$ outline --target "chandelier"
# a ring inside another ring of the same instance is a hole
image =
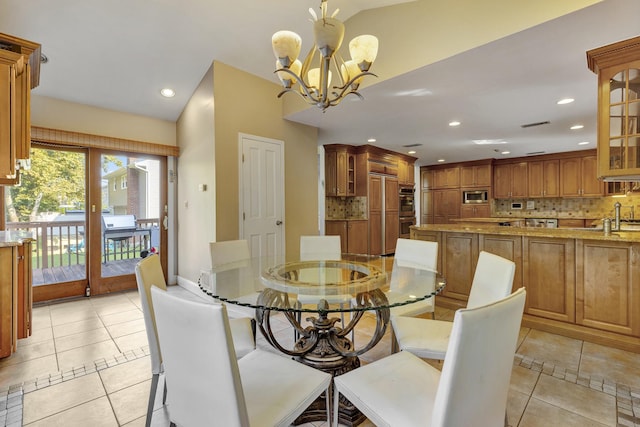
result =
[[[285,89],[278,94],[278,99],[286,92],[297,92],[307,103],[315,105],[325,111],[328,107],[337,105],[348,95],[353,94],[364,99],[356,90],[365,75],[378,76],[368,71],[376,57],[378,48],[378,39],[371,35],[360,35],[351,40],[349,44],[350,60],[344,61],[337,52],[341,45],[344,37],[344,24],[334,17],[339,13],[338,8],[331,16],[327,16],[327,0],[321,0],[321,14],[319,18],[313,8],[308,9],[312,16],[315,43],[302,64],[298,58],[302,41],[299,35],[291,31],[277,31],[272,38],[272,46],[276,59],[276,73]],[[330,87],[334,72],[338,77],[339,83]]]

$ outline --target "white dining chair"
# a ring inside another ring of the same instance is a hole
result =
[[[330,422],[328,388],[331,382],[331,375],[274,353],[256,349],[241,359],[237,360],[225,305],[219,304],[209,304],[181,299],[154,287],[151,292],[156,314],[160,347],[164,356],[166,381],[170,389],[167,399],[168,414],[171,423],[183,427],[196,427],[209,425],[224,426],[290,426],[299,415],[314,401],[324,393],[327,400],[327,422]]]
[[[420,268],[426,270],[437,271],[438,243],[436,242],[412,239],[398,238],[396,243],[396,247],[394,257],[395,265],[403,265]],[[432,313],[432,317],[434,317],[435,306],[434,297],[417,302],[392,308],[391,313],[392,316],[415,316],[427,313]],[[397,287],[401,285],[392,269],[389,291],[386,294],[391,303]]]
[[[393,351],[400,350],[408,351],[422,358],[444,360],[446,353],[453,323],[447,321],[406,317],[406,316],[391,316],[392,328],[395,338]],[[467,305],[468,309],[488,304],[509,295],[512,290],[515,271],[515,263],[497,255],[482,250],[479,255]]]
[[[526,295],[525,288],[520,288],[510,296],[488,305],[458,310],[455,315],[446,358],[441,372],[416,356],[404,350],[334,378],[334,409],[341,394],[360,410],[375,426],[430,427],[473,426],[500,426],[506,423],[507,396]],[[338,422],[338,413],[334,410],[334,423]]]
[[[213,241],[209,243],[210,258],[212,270],[218,270],[222,268],[233,268],[240,267],[249,263],[251,258],[250,248],[247,240],[239,239],[240,240],[218,241]],[[230,318],[242,316],[250,317],[254,338],[255,339],[256,332],[255,309],[250,307],[228,304],[227,308]],[[238,295],[244,302],[255,304],[258,296],[258,292],[253,292],[243,295]],[[252,276],[245,279],[248,280],[253,280]]]
[[[135,268],[136,281],[140,298],[148,343],[151,364],[152,378],[146,418],[146,427],[150,425],[155,402],[155,396],[160,377],[163,372],[163,360],[158,341],[156,318],[150,292],[153,286],[185,299],[200,300],[197,296],[179,286],[167,286],[164,276],[159,255],[151,255],[138,262]],[[244,356],[255,349],[255,341],[250,318],[242,317],[229,321],[235,338],[236,350],[238,357]],[[164,403],[167,391],[165,382],[163,397]]]
[[[334,235],[302,235],[300,238],[300,261],[319,260],[341,260],[341,240],[340,236]],[[323,298],[330,304],[338,304],[343,309],[345,305],[350,306],[352,298],[351,294],[337,294],[339,295],[324,296]],[[320,302],[320,298],[316,295],[298,294],[297,297],[298,307],[300,308],[305,304],[312,304],[316,305]],[[340,312],[341,317],[342,327],[346,327],[344,313]],[[300,271],[299,280],[304,281],[305,279],[304,271]],[[297,315],[299,324],[302,317],[302,313],[298,311]],[[356,331],[352,331],[352,343],[354,340]],[[298,338],[297,332],[294,330],[294,339]],[[339,281],[342,279],[336,276],[335,281]]]

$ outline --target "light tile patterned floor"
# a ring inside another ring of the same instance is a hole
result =
[[[12,357],[0,360],[0,426],[143,426],[151,377],[147,344],[137,292],[131,291],[112,295],[88,298],[34,307],[34,333],[30,338],[19,341],[19,350]],[[509,425],[521,427],[552,426],[640,426],[640,355],[530,329],[522,328],[514,364],[508,406]],[[390,334],[387,333],[380,343],[361,358],[363,365],[390,354]],[[366,317],[360,322],[355,343],[365,343],[375,327],[373,317]],[[293,343],[293,335],[285,319],[276,322],[277,337],[284,343]],[[158,405],[152,425],[168,426],[168,419],[165,409]],[[453,311],[437,308],[436,318],[452,320]],[[274,351],[263,338],[258,335],[258,347]],[[327,423],[313,423],[306,427],[324,427]]]

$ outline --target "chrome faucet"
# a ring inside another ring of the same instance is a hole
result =
[[[615,231],[619,231],[620,229],[620,214],[621,206],[622,206],[620,202],[616,202],[614,205],[614,221],[613,230]]]

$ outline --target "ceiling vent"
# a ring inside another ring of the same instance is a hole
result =
[[[539,151],[535,152],[532,152],[526,153],[527,156],[532,155],[536,155],[545,154],[545,151]]]
[[[416,144],[411,144],[403,145],[403,147],[407,148],[418,147],[424,145],[420,143],[414,143]]]
[[[550,124],[550,121],[545,121],[541,122],[538,122],[526,124],[521,125],[522,128],[527,128],[539,126],[543,125]]]

